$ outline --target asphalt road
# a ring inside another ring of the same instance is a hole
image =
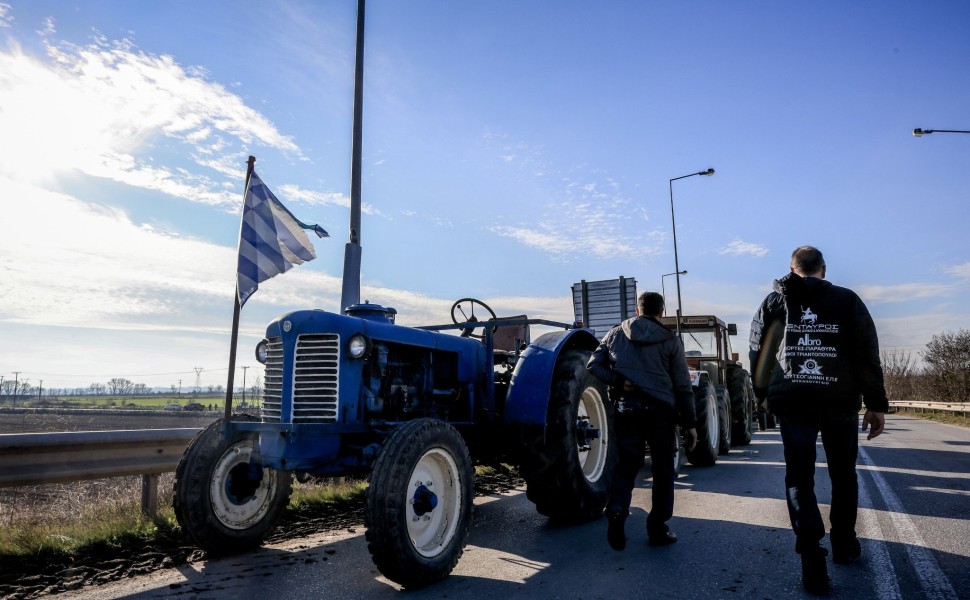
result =
[[[809,598],[801,589],[799,564],[784,502],[782,450],[778,430],[757,433],[751,446],[734,449],[710,468],[685,467],[678,482],[674,517],[670,524],[681,540],[667,548],[649,548],[646,543],[644,508],[649,508],[649,472],[645,470],[634,497],[635,510],[627,523],[628,547],[623,553],[611,550],[605,542],[605,520],[578,526],[555,526],[536,513],[522,491],[478,500],[468,547],[453,574],[442,582],[418,591],[404,591],[378,574],[371,561],[363,537],[363,528],[297,539],[244,555],[186,565],[127,581],[59,595],[62,599],[161,598],[384,599],[561,599],[672,598]],[[970,429],[890,415],[886,434],[870,442],[861,434],[859,531],[864,558],[850,566],[830,565],[832,597],[887,600],[917,598],[942,599],[970,597]],[[820,444],[817,494],[824,504],[831,497]]]

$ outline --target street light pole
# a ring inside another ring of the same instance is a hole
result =
[[[664,300],[664,313],[666,316],[666,301],[664,284],[663,279],[667,276],[678,274],[678,273],[671,272],[671,273],[664,274],[661,276],[662,282],[662,293]],[[688,271],[684,270],[679,272],[680,275],[686,275]]]
[[[676,316],[676,330],[678,337],[681,337],[681,323],[682,309],[680,280],[680,273],[677,248],[676,227],[674,213],[674,206],[672,188],[673,181],[699,175],[702,176],[711,176],[715,172],[713,168],[708,168],[707,170],[669,179],[669,188],[673,236],[675,260],[675,269],[676,281],[678,304]]]
[[[921,137],[921,136],[939,132],[950,133],[959,133],[970,134],[970,130],[943,130],[939,129],[935,130],[931,129],[927,129],[915,128],[913,131],[913,135],[916,137]]]

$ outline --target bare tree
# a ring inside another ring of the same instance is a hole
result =
[[[917,400],[919,395],[917,380],[918,371],[915,360],[909,352],[892,350],[883,352],[881,358],[887,395],[890,401],[900,401]]]
[[[961,330],[957,332],[945,332],[933,336],[922,356],[928,365],[929,382],[938,398],[943,401],[965,402],[970,401],[970,330]]]
[[[129,380],[125,378],[112,378],[107,384],[107,388],[111,396],[112,395],[125,395],[130,394],[134,384]]]
[[[248,390],[251,398],[249,402],[252,404],[256,404],[257,400],[261,395],[263,391],[261,377],[257,376],[253,384],[249,386]]]

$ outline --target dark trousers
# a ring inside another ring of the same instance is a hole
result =
[[[650,536],[663,536],[668,530],[666,523],[673,514],[675,472],[674,468],[675,432],[675,421],[672,409],[650,407],[649,409],[639,408],[625,412],[616,412],[614,416],[615,434],[617,439],[618,461],[614,471],[605,512],[610,513],[628,514],[637,477],[645,462],[645,443],[650,445],[652,459],[652,507],[647,518],[647,531]]]
[[[827,467],[832,489],[830,518],[832,538],[854,538],[858,503],[858,483],[856,471],[859,425],[857,413],[829,413],[779,417],[786,465],[785,483],[787,503],[792,527],[796,537],[796,552],[816,547],[825,534],[825,527],[819,510],[815,489],[816,442],[820,432],[827,460]]]

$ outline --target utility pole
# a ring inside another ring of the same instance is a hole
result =
[[[17,392],[18,387],[19,375],[20,372],[14,372],[15,376],[15,382],[13,392],[13,406],[16,406]]]
[[[38,393],[38,400],[42,400],[43,390],[43,379],[39,380]]]
[[[204,369],[200,367],[193,367],[196,374],[195,391],[195,395],[199,394],[201,387],[201,373]]]
[[[178,398],[181,399],[181,387],[182,381],[180,378],[178,381]]]
[[[242,399],[242,404],[245,405],[246,401],[246,373],[249,366],[242,366],[243,371],[244,375],[243,376]]]

